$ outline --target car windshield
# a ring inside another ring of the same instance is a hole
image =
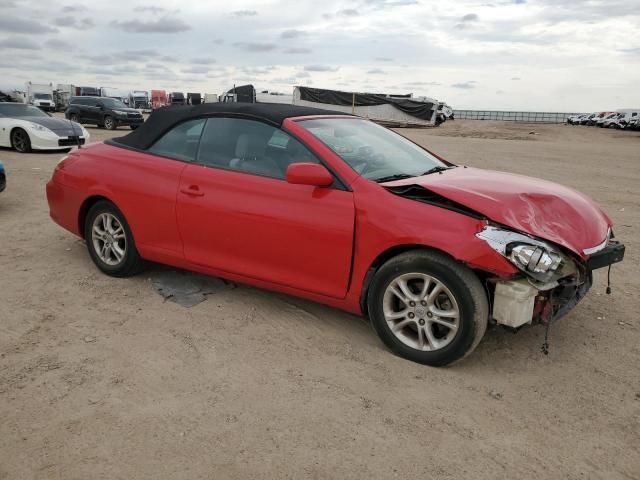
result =
[[[35,99],[46,99],[50,100],[52,98],[50,94],[42,93],[35,93],[34,96]]]
[[[44,117],[50,116],[38,108],[30,105],[21,104],[17,103],[0,103],[0,117],[10,117],[14,118],[25,117]]]
[[[110,98],[105,98],[101,99],[101,101],[104,106],[108,108],[127,108],[125,104],[122,102],[118,100]]]
[[[412,177],[439,171],[450,167],[433,155],[396,133],[367,120],[354,118],[328,118],[303,120],[297,122],[330,148],[358,173],[366,178],[379,182]]]

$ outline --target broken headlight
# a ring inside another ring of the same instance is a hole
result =
[[[574,261],[551,244],[523,234],[492,226],[487,226],[475,236],[485,241],[497,252],[506,258],[520,270],[536,281],[545,283],[555,281],[576,271]]]
[[[556,271],[562,262],[562,258],[560,254],[556,252],[547,250],[543,247],[532,245],[522,244],[518,244],[514,246],[508,246],[507,250],[509,251],[508,258],[520,269],[534,275],[544,275]]]

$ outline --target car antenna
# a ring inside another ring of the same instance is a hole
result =
[[[82,148],[80,140],[80,135],[75,135],[76,131],[75,129],[74,122],[73,122],[70,117],[69,120],[72,130],[74,136],[76,136],[77,145],[78,149],[80,149]]]

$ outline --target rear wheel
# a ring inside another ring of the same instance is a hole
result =
[[[488,298],[477,276],[467,267],[441,253],[424,250],[415,250],[400,255],[390,260],[379,269],[372,280],[367,299],[370,318],[374,328],[384,343],[399,356],[416,362],[433,366],[443,366],[463,358],[474,350],[484,335],[488,320]]]
[[[30,138],[27,132],[20,128],[15,128],[11,133],[10,139],[11,141],[11,145],[14,149],[20,153],[29,153],[31,150],[31,145]]]
[[[143,266],[143,262],[137,251],[131,231],[122,213],[111,203],[107,201],[99,201],[91,207],[86,217],[84,229],[84,235],[91,258],[100,270],[108,275],[116,277],[124,277],[133,275],[139,272]]]
[[[113,117],[109,116],[105,116],[103,121],[104,127],[108,129],[109,130],[113,130],[117,128],[117,124]]]

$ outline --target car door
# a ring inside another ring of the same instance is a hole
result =
[[[102,112],[104,107],[102,107],[102,103],[99,99],[91,98],[85,100],[86,104],[82,106],[83,110],[83,114],[85,119],[88,123],[94,123],[98,124],[102,122]]]
[[[319,161],[306,147],[280,129],[254,120],[235,118],[214,117],[208,119],[201,138],[196,163],[188,165],[182,172],[177,201],[178,226],[184,243],[185,258],[192,263],[336,298],[344,297],[348,288],[353,244],[355,207],[352,193],[337,182],[332,188],[290,184],[284,178],[287,165],[295,161]]]
[[[87,114],[88,108],[89,110],[88,104],[91,99],[85,98],[79,98],[74,101],[73,105],[77,111],[78,119],[81,123],[86,122],[90,119]]]

